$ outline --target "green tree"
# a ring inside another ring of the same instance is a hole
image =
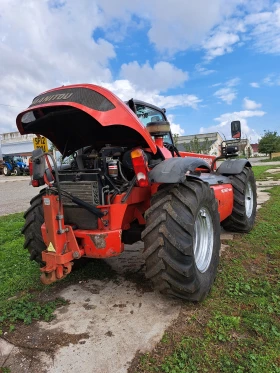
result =
[[[262,153],[269,154],[269,155],[271,159],[271,153],[280,151],[280,135],[279,137],[276,131],[265,131],[265,133],[264,135],[259,142],[259,152]]]
[[[191,141],[192,152],[199,153],[201,153],[201,149],[198,138],[195,136],[193,141]]]
[[[185,149],[187,152],[191,152],[191,149],[190,144],[184,143],[183,144],[183,145]]]
[[[205,141],[202,142],[201,149],[201,153],[204,154],[208,154],[210,152],[211,146],[210,141],[209,143],[209,138],[207,137],[205,137]]]
[[[174,144],[177,148],[178,144],[179,134],[173,134],[173,138]]]

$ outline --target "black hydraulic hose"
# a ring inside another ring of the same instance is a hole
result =
[[[164,142],[164,146],[172,153],[172,157],[174,157],[174,153],[178,156],[176,157],[181,157],[181,156],[176,146],[175,145]]]
[[[86,202],[82,200],[77,197],[71,196],[66,196],[71,199],[71,201],[84,208],[95,215],[99,218],[102,218],[104,215],[104,213],[100,210],[94,206],[93,206]]]
[[[136,183],[136,174],[131,181],[126,194],[126,195],[122,198],[121,203],[127,202],[126,201],[131,193],[133,188]]]
[[[84,208],[95,215],[99,218],[103,217],[104,215],[104,213],[100,210],[94,206],[82,200],[63,190],[61,190],[63,196],[70,199],[72,202]],[[50,188],[56,190],[58,189],[54,187],[53,187]]]

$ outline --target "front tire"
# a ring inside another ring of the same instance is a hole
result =
[[[41,192],[30,201],[30,205],[31,205],[24,215],[25,221],[24,227],[23,227],[21,232],[25,237],[24,248],[28,250],[30,254],[30,260],[34,260],[44,267],[44,263],[42,260],[42,252],[47,248],[43,240],[41,231],[41,227],[44,222],[44,215],[43,211],[42,198],[45,193],[43,189]]]
[[[251,168],[245,167],[241,173],[237,175],[230,176],[234,192],[234,197],[233,210],[231,215],[221,223],[224,229],[227,230],[237,232],[246,233],[250,232],[253,227],[255,220],[256,215],[257,199],[256,184],[253,172]]]
[[[21,175],[21,171],[19,167],[15,167],[13,171],[14,175],[16,176],[20,176]]]
[[[151,279],[156,289],[165,294],[192,301],[201,301],[206,297],[210,290],[216,276],[219,261],[220,239],[220,224],[217,203],[212,189],[200,180],[190,179],[183,184],[165,185],[153,196],[150,209],[146,213],[146,228],[141,235],[145,245],[143,254],[146,262],[146,277]]]

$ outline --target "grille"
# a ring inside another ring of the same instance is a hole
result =
[[[79,182],[62,182],[60,183],[61,187],[61,189],[86,202],[92,205],[99,205],[100,203],[98,184],[98,182],[96,181],[83,181]],[[62,199],[63,205],[68,206],[77,206],[67,198],[63,196],[62,195]]]
[[[97,217],[85,209],[78,206],[69,200],[69,199],[62,196],[62,200],[64,208],[64,212],[65,224],[75,225],[78,229],[97,229],[98,225],[98,221]],[[92,205],[100,205],[98,182],[96,181],[87,181],[71,182],[65,181],[60,183],[61,189],[86,202]]]
[[[105,112],[111,110],[115,108],[114,104],[101,94],[91,89],[80,87],[74,87],[70,88],[65,88],[45,93],[35,97],[33,101],[29,107],[37,105],[46,103],[59,102],[75,102],[96,110]]]

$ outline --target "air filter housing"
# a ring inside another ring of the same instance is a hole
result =
[[[147,129],[151,136],[160,137],[162,137],[166,135],[170,132],[170,123],[167,121],[158,121],[154,122],[150,122],[146,125],[146,129]]]

